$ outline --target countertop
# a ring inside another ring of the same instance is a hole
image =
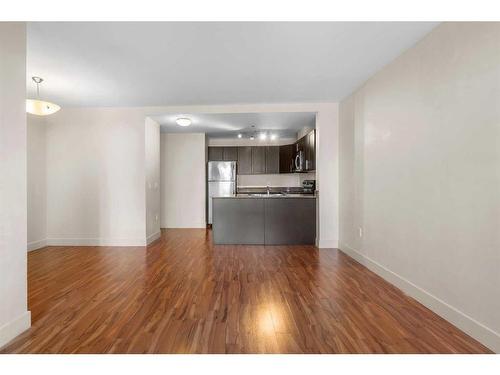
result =
[[[303,194],[303,187],[291,187],[269,186],[269,190],[272,194],[274,192],[276,193]],[[237,186],[237,194],[262,193],[266,193],[268,188],[267,186]]]
[[[264,195],[259,195],[259,196],[243,193],[245,194],[239,194],[222,197],[213,197],[213,199],[288,199],[292,198],[297,199],[297,198],[302,199],[316,199],[316,195],[312,194],[290,194],[280,195],[276,194]]]

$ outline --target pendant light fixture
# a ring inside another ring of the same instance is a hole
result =
[[[40,94],[39,85],[43,82],[42,78],[34,76],[32,79],[37,85],[37,99],[26,99],[26,112],[36,115],[43,116],[52,114],[60,110],[60,106],[50,102],[40,100]]]

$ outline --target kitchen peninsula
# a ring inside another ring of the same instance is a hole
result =
[[[302,245],[307,244],[314,245],[316,238],[316,195],[273,193],[261,193],[259,194],[239,194],[231,196],[213,198],[213,240],[215,244],[248,244],[271,245]]]

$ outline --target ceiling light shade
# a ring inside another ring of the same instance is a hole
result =
[[[192,122],[191,119],[187,118],[178,118],[177,117],[176,122],[179,126],[186,127],[190,125],[191,125]]]
[[[259,137],[261,140],[266,140],[267,138],[267,134],[265,133],[261,133]]]
[[[59,111],[61,107],[59,105],[46,101],[40,100],[40,90],[39,85],[43,82],[42,78],[34,76],[32,79],[37,85],[37,99],[26,99],[26,112],[32,114],[42,116],[49,115]]]
[[[271,134],[270,139],[272,140],[276,140],[277,139],[277,135],[275,134]]]
[[[238,138],[242,138],[242,134],[240,132],[237,136]]]
[[[26,112],[32,114],[42,116],[49,115],[54,113],[60,110],[60,106],[56,105],[56,104],[40,100],[32,99],[26,99]]]
[[[250,136],[250,140],[254,140],[255,139],[254,136]]]

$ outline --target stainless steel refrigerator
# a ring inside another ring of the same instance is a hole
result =
[[[209,161],[208,166],[208,223],[212,225],[212,197],[217,197],[230,196],[236,194],[236,161]]]

